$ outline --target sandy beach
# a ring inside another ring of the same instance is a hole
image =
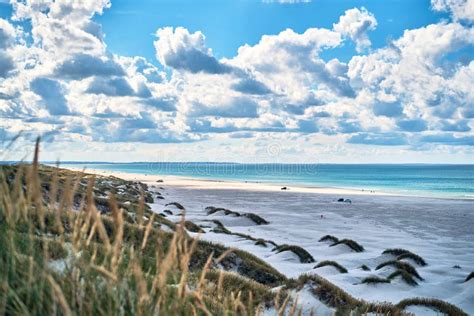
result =
[[[304,273],[321,275],[356,297],[371,301],[386,301],[395,303],[405,298],[415,297],[438,298],[457,305],[469,313],[474,313],[474,283],[463,281],[473,268],[474,262],[474,219],[473,202],[468,200],[442,199],[390,195],[379,192],[371,193],[358,190],[327,188],[290,187],[282,191],[279,185],[225,181],[213,181],[156,175],[147,175],[94,170],[86,170],[87,172],[145,182],[154,190],[160,192],[165,198],[150,205],[157,214],[169,209],[174,214],[167,217],[174,221],[179,221],[182,211],[167,203],[178,202],[186,208],[186,217],[206,229],[200,238],[245,250],[254,254],[268,262],[289,277],[296,277]],[[362,279],[371,276],[386,277],[394,271],[389,266],[376,270],[377,265],[390,259],[391,255],[381,254],[387,248],[405,248],[426,259],[427,266],[416,267],[423,280],[418,280],[418,286],[411,286],[398,279],[386,284],[361,284]],[[316,263],[301,263],[292,252],[275,253],[271,247],[256,246],[254,242],[233,235],[217,234],[210,231],[210,220],[218,220],[231,231],[273,241],[279,244],[297,245],[307,250],[317,262],[328,260],[336,261],[347,269],[349,273],[340,273],[332,267],[314,268]],[[207,206],[221,207],[242,213],[253,212],[266,219],[271,224],[260,226],[246,219],[217,213],[208,216],[205,210]],[[358,254],[344,245],[332,247],[326,242],[319,242],[320,238],[329,234],[341,239],[348,238],[356,241],[366,249]],[[330,315],[331,311],[309,296],[305,298],[301,297],[308,311],[316,306],[318,314]],[[435,315],[432,310],[421,308],[412,310],[418,315]],[[339,198],[350,199],[351,203],[337,202]],[[361,270],[362,265],[368,266],[370,271]]]

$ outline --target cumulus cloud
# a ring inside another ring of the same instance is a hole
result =
[[[107,78],[95,77],[88,87],[85,92],[93,94],[103,94],[109,96],[133,96],[136,94],[135,92],[126,79],[122,78]]]
[[[182,27],[178,27],[175,29],[169,27],[157,29],[156,36],[159,38],[154,43],[156,50],[156,56],[160,63],[166,66],[179,70],[188,71],[192,73],[204,72],[206,73],[219,74],[231,72],[231,68],[219,62],[212,54],[212,50],[206,47],[205,42],[205,36],[199,31],[191,34],[188,30]]]
[[[51,115],[67,115],[71,114],[68,107],[67,102],[64,96],[64,90],[60,83],[57,81],[46,78],[39,77],[32,81],[30,85],[32,91],[41,97],[45,107]]]
[[[474,21],[474,0],[431,0],[431,3],[434,10],[439,11],[446,11],[450,12],[455,20],[463,20]]]
[[[344,15],[340,17],[339,22],[333,25],[334,30],[340,33],[344,36],[351,38],[356,44],[356,48],[358,52],[362,52],[365,49],[371,47],[371,42],[367,34],[367,32],[376,28],[377,22],[373,14],[369,12],[363,7],[361,9],[355,8],[345,11]]]
[[[0,51],[0,78],[4,78],[8,76],[9,73],[14,69],[15,69],[15,65],[11,56],[4,52]]]
[[[67,79],[78,80],[93,76],[102,76],[106,77],[111,76],[123,76],[125,73],[121,66],[117,63],[110,59],[105,59],[98,56],[93,56],[81,53],[75,55],[58,65],[55,71],[56,76]]]
[[[410,30],[381,48],[372,50],[368,33],[377,27],[377,19],[363,7],[347,10],[331,28],[310,28],[302,32],[289,29],[273,35],[264,35],[256,44],[243,44],[232,58],[216,58],[201,31],[192,32],[182,27],[157,29],[155,42],[156,60],[151,61],[143,57],[114,55],[107,49],[101,27],[93,18],[110,6],[110,1],[13,1],[13,21],[0,20],[0,131],[26,130],[30,132],[47,133],[57,141],[96,143],[173,143],[238,139],[242,142],[276,138],[303,146],[316,138],[327,144],[328,154],[335,148],[347,148],[341,143],[388,147],[395,146],[418,146],[423,149],[443,145],[471,147],[474,112],[474,61],[468,58],[461,61],[457,57],[474,45],[474,31],[468,22],[470,1],[433,0],[433,9],[452,12],[453,19]],[[350,39],[362,54],[354,56],[346,62],[321,57],[323,52],[342,46]],[[13,26],[17,21],[31,23],[31,32],[25,32]],[[287,3],[300,1],[277,1]]]
[[[403,106],[398,102],[378,102],[374,105],[373,110],[374,114],[378,116],[394,117],[398,117],[402,115],[403,113]]]
[[[353,144],[375,145],[382,146],[399,146],[408,144],[405,134],[389,133],[383,133],[385,134],[377,133],[360,133],[350,137],[347,142]]]
[[[193,103],[190,108],[188,114],[195,117],[210,116],[226,117],[235,118],[255,118],[258,116],[257,112],[258,104],[250,98],[242,97],[235,97],[233,98],[225,99],[218,103],[214,104],[205,104],[198,102]]]
[[[249,94],[262,95],[271,93],[271,90],[264,84],[254,79],[248,78],[240,80],[238,80],[240,81],[232,85],[232,88],[237,91],[247,94]]]
[[[15,30],[14,28],[7,20],[0,18],[0,49],[5,49],[13,45],[15,38]]]
[[[427,135],[422,137],[421,137],[420,141],[422,142],[429,143],[434,143],[451,145],[458,146],[474,146],[474,136],[471,135],[467,136],[455,136],[454,134],[450,133],[446,133],[444,134]]]

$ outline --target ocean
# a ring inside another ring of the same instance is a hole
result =
[[[474,199],[474,165],[422,164],[250,164],[228,163],[153,163],[149,162],[137,163],[107,163],[85,162],[64,162],[60,165],[65,168],[69,167],[115,171],[144,174],[165,175],[170,175],[206,179],[273,183],[285,186],[297,185],[319,187],[349,188],[370,191],[377,191],[407,195],[450,198]]]

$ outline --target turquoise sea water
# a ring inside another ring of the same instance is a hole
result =
[[[275,183],[288,186],[295,185],[361,189],[422,196],[474,199],[474,165],[442,165],[420,164],[281,164],[247,164],[225,163],[122,163],[64,162],[60,165],[66,168],[71,167],[145,174],[170,175],[208,179]]]

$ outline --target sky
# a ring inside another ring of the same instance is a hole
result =
[[[381,0],[362,1],[340,0],[64,0],[0,0],[0,160],[24,159],[31,156],[33,138],[42,136],[42,159],[69,161],[202,161],[328,163],[474,163],[474,0]]]

